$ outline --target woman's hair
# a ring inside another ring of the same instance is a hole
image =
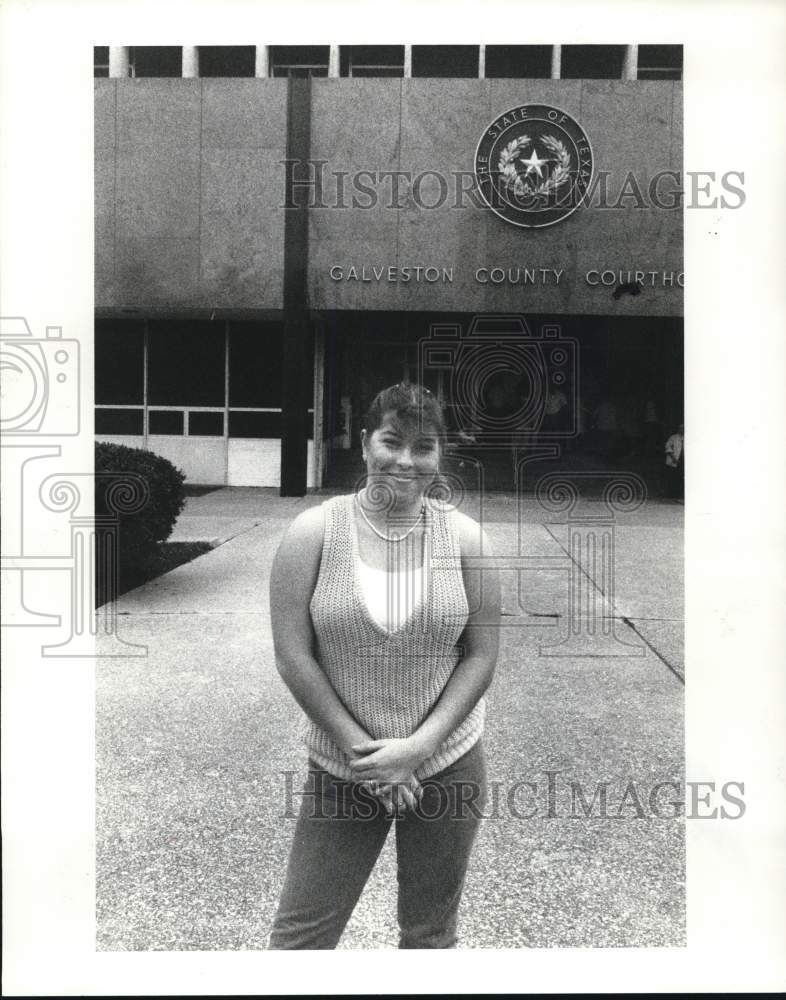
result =
[[[392,410],[401,421],[415,420],[419,426],[429,425],[437,434],[441,446],[446,439],[446,426],[442,408],[437,398],[433,396],[430,390],[416,383],[401,382],[382,390],[375,396],[366,413],[363,426],[369,436],[381,426],[384,415]]]

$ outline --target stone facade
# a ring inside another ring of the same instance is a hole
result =
[[[309,214],[308,306],[314,309],[502,312],[682,316],[682,211],[640,205],[630,193],[618,208],[582,206],[567,219],[544,229],[525,229],[505,223],[486,207],[474,207],[465,194],[462,208],[455,207],[457,189],[472,173],[475,149],[486,125],[497,115],[520,104],[545,103],[566,111],[578,121],[592,143],[595,170],[607,172],[610,204],[617,200],[631,171],[648,203],[647,186],[657,172],[682,170],[682,86],[680,82],[567,80],[313,79],[311,158],[323,162],[323,185],[313,192],[328,208],[314,207]],[[219,309],[235,315],[276,315],[283,307],[283,269],[287,83],[279,79],[99,79],[95,81],[96,221],[96,308],[106,315],[128,309],[185,315]],[[400,180],[399,208],[391,207],[392,180],[365,182],[374,195],[353,192],[350,179],[360,171],[421,174],[419,207],[409,182]],[[587,272],[649,273],[638,294],[612,298],[613,286],[587,282]],[[439,280],[398,281],[403,267],[436,267]],[[511,282],[519,270],[547,269],[545,279]],[[478,280],[478,268],[498,268],[505,281]],[[337,208],[336,173],[345,175],[344,208]],[[370,208],[352,208],[353,193],[363,205],[378,199]],[[336,264],[345,270],[341,281],[330,276]],[[446,198],[438,180],[430,170],[447,178]],[[349,267],[357,268],[358,278],[345,279]]]

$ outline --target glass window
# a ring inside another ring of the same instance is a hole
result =
[[[281,438],[281,412],[261,412],[229,411],[229,436],[237,438]]]
[[[229,371],[229,405],[245,407],[278,407],[282,406],[281,383],[283,348],[283,325],[275,323],[253,323],[231,322],[230,328]]]
[[[182,77],[182,46],[159,46],[155,47],[135,46],[132,50],[133,77]]]
[[[96,436],[105,435],[143,435],[143,409],[109,409],[97,408],[94,412],[94,432]]]
[[[351,74],[345,74],[357,78],[365,77],[384,78],[402,78],[404,74],[403,64],[401,68],[392,67],[370,66],[359,66],[354,68]]]
[[[279,68],[273,72],[273,76],[280,77],[294,77],[309,78],[313,77],[318,78],[326,78],[328,75],[328,66],[291,66],[289,67]]]
[[[144,356],[144,326],[141,321],[129,320],[102,319],[95,322],[95,403],[100,404],[143,404]]]
[[[514,45],[510,46],[488,45],[485,50],[485,77],[490,78],[551,78],[552,45]]]
[[[255,46],[199,46],[199,77],[255,77]]]
[[[682,79],[683,55],[683,47],[679,45],[638,45],[638,67],[637,78],[641,80],[678,80]]]
[[[224,413],[191,411],[189,414],[188,421],[188,432],[189,436],[223,436],[224,432]]]
[[[403,77],[404,67],[404,45],[378,46],[371,45],[367,46],[340,46],[340,76],[345,77]]]
[[[148,357],[148,401],[150,405],[224,406],[225,349],[225,326],[223,322],[213,323],[206,321],[187,320],[165,321],[161,320],[149,322]]]
[[[183,436],[184,432],[184,415],[182,411],[165,411],[149,410],[148,417],[148,429],[150,434],[173,435]]]
[[[622,45],[562,45],[561,50],[561,78],[566,79],[621,79],[626,46]]]
[[[276,77],[297,76],[309,76],[326,77],[328,73],[330,46],[325,44],[320,46],[271,46],[269,52],[269,61],[271,69],[271,75]]]
[[[94,49],[94,77],[108,77],[109,73],[109,46],[96,46]]]
[[[412,49],[412,77],[477,78],[479,67],[479,47],[463,45],[414,45]]]
[[[265,438],[280,439],[282,431],[282,414],[278,412],[229,411],[229,436],[236,438]],[[309,409],[306,414],[305,421],[308,441],[313,439],[313,410]]]

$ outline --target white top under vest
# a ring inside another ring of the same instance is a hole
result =
[[[420,601],[426,598],[428,590],[427,572],[428,568],[425,562],[419,567],[394,569],[390,571],[369,566],[361,559],[357,560],[356,570],[366,607],[379,626],[389,632],[393,632],[401,628],[412,618]],[[394,543],[400,545],[406,542]]]

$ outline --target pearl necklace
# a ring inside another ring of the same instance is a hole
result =
[[[400,542],[409,536],[415,529],[418,525],[425,512],[425,501],[422,502],[417,518],[411,527],[402,535],[395,537],[391,537],[378,529],[369,519],[365,513],[356,493],[355,500],[358,508],[363,519],[366,523],[376,535],[387,542]]]

